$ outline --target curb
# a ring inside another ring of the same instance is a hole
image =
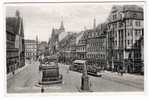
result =
[[[7,73],[7,80],[11,78],[17,74],[18,73],[25,69],[28,65],[27,63],[26,65],[25,65],[21,68],[17,68],[19,69],[15,70],[15,74],[13,75],[11,71],[8,75]]]

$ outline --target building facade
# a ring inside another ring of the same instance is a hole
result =
[[[108,66],[111,66],[114,71],[116,71],[121,68],[122,69],[126,72],[134,72],[140,67],[139,62],[135,61],[135,53],[134,53],[137,49],[133,46],[136,42],[142,35],[144,31],[143,20],[143,8],[140,7],[135,5],[124,5],[122,6],[113,6],[110,13],[108,18],[107,29],[108,50]],[[133,54],[133,56],[129,57],[130,53],[131,55]]]
[[[13,72],[17,69],[24,66],[25,64],[25,53],[24,38],[23,22],[23,20],[20,15],[19,11],[16,11],[16,16],[14,17],[6,17],[6,53],[7,69],[7,73]]]
[[[43,55],[48,47],[48,43],[45,41],[41,41],[39,44],[39,55]]]
[[[38,50],[37,47],[38,49],[37,42],[36,40],[32,40],[26,39],[25,42],[25,58],[28,59],[36,60],[37,58],[38,52],[37,54]]]
[[[87,41],[85,37],[86,37],[85,31],[81,31],[79,34],[81,35],[79,36],[78,37],[76,47],[76,59],[81,60],[86,60],[86,49]]]
[[[98,34],[97,32],[93,32],[91,37],[88,38],[87,43],[87,59],[89,63],[89,65],[94,65],[94,64],[99,67],[102,68],[106,67],[106,36],[104,35],[96,35]]]
[[[59,53],[60,53],[59,57],[60,61],[67,63],[70,63],[75,59],[76,55],[76,51],[75,53],[76,49],[76,43],[75,45],[76,41],[75,43],[76,39],[76,34],[71,32],[67,32],[69,33],[60,41],[59,42]]]
[[[106,56],[107,52],[106,54],[107,50],[107,49],[106,45],[107,47],[106,36],[106,25],[105,23],[99,24],[96,28],[95,22],[96,24],[95,19],[94,20],[93,29],[87,30],[85,32],[85,38],[87,42],[86,45],[86,58],[88,62],[88,64],[92,66],[94,65],[99,68],[105,68],[106,66],[107,54]]]

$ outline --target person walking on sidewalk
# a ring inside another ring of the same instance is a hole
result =
[[[117,72],[119,76],[120,70],[120,66],[117,66]]]
[[[41,93],[44,93],[44,89],[42,85],[41,89]]]
[[[124,71],[122,66],[121,65],[120,72],[121,76],[123,76]]]
[[[67,69],[67,73],[69,73],[69,66]]]
[[[16,64],[15,62],[12,68],[12,74],[14,75],[15,74],[15,70]]]

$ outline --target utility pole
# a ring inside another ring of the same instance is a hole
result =
[[[36,36],[36,60],[38,60],[38,53],[39,49],[38,44],[38,36]]]
[[[122,14],[122,19],[124,24],[124,34],[123,34],[123,59],[122,59],[123,61],[122,61],[122,71],[124,71],[124,68],[125,68],[125,36],[126,36],[126,19],[124,18],[124,9]],[[122,72],[122,73],[124,73]]]
[[[18,35],[19,41],[16,41],[20,43],[18,43],[18,47],[19,51],[18,49],[19,61],[19,68],[21,65],[21,50],[22,52],[21,48],[22,50],[21,44],[22,46],[21,42],[22,44],[21,33],[21,21],[20,12],[18,11],[16,11],[16,15],[19,26],[18,24]]]

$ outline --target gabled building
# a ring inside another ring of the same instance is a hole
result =
[[[61,40],[60,42],[59,40],[59,54],[60,52],[59,58],[61,62],[69,63],[73,61],[75,58],[76,54],[75,50],[76,52],[76,46],[75,42],[76,40],[76,36],[77,34],[76,33],[68,32],[67,31],[67,35],[62,39]]]
[[[16,15],[13,17],[6,17],[6,56],[7,60],[6,58],[7,64],[7,73],[13,72],[14,71],[19,68],[24,66],[25,64],[25,52],[24,37],[23,21],[23,19],[20,15],[19,11],[16,11]]]
[[[59,29],[57,29],[53,28],[52,31],[51,36],[48,42],[50,55],[55,55],[58,51],[59,35],[64,32],[65,32],[65,27],[64,29],[63,21],[62,21]]]
[[[81,31],[79,34],[79,35],[76,40],[77,44],[76,42],[76,56],[77,54],[76,59],[82,60],[86,60],[86,37],[85,39],[86,36],[85,31]]]

